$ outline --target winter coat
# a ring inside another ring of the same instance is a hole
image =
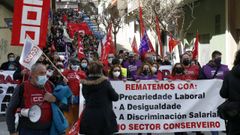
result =
[[[234,67],[233,68],[224,78],[223,84],[221,89],[220,92],[221,97],[228,99],[231,101],[239,101],[240,103],[240,83],[239,85],[240,79],[240,65]],[[236,119],[234,120],[229,120],[227,125],[227,129],[228,135],[239,135],[240,133],[240,127],[239,129],[240,123],[240,119]]]
[[[83,86],[82,89],[82,93],[86,103],[84,109],[82,113],[82,117],[80,123],[80,132],[81,134],[108,135],[113,134],[113,133],[118,131],[117,125],[116,116],[113,110],[112,100],[113,101],[117,101],[119,97],[118,96],[118,95],[112,87],[110,83],[107,79],[106,77],[90,77],[86,80],[82,81]]]

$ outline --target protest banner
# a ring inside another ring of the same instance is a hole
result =
[[[5,114],[8,104],[9,103],[15,87],[16,87],[19,82],[18,82],[13,79],[13,75],[14,71],[1,71],[0,74],[0,103],[1,107],[0,110],[0,114]]]
[[[225,124],[223,120],[218,117],[217,110],[217,106],[225,100],[220,97],[219,92],[222,84],[222,80],[203,80],[187,82],[188,81],[171,81],[173,82],[163,81],[156,82],[154,81],[147,80],[145,81],[140,81],[139,83],[132,81],[122,82],[124,81],[110,81],[113,87],[119,95],[119,101],[113,103],[113,107],[116,114],[119,127],[119,133],[159,133],[170,132],[205,131],[220,131],[225,130]],[[84,99],[80,99],[80,104],[84,103]]]

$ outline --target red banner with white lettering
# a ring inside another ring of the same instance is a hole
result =
[[[34,44],[38,45],[40,48],[44,48],[46,45],[47,32],[48,22],[48,16],[50,8],[50,0],[15,0],[14,5],[13,27],[12,32],[12,39],[11,44],[14,46],[23,46],[25,39],[27,35],[33,40]]]

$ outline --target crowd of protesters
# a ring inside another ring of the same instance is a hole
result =
[[[143,56],[139,56],[139,54],[124,50],[120,50],[115,54],[108,54],[108,63],[104,65],[102,71],[99,71],[99,75],[92,76],[89,72],[89,64],[100,60],[97,50],[99,44],[96,38],[92,35],[88,35],[80,32],[74,33],[73,38],[70,38],[70,34],[67,25],[69,22],[80,23],[84,21],[81,15],[77,11],[71,10],[59,10],[53,14],[53,23],[49,31],[47,46],[44,51],[48,58],[41,56],[37,63],[40,63],[46,65],[48,79],[55,85],[64,84],[69,86],[73,95],[72,95],[68,105],[60,105],[60,107],[64,113],[64,115],[68,120],[71,127],[78,118],[80,81],[89,77],[93,77],[105,75],[111,81],[119,80],[126,81],[134,81],[139,82],[142,80],[153,80],[157,81],[166,80],[170,81],[179,80],[185,80],[212,79],[217,78],[222,80],[229,71],[227,65],[222,64],[221,61],[222,54],[218,51],[214,51],[212,54],[212,59],[205,65],[201,67],[199,63],[192,59],[192,54],[190,50],[181,55],[181,59],[179,63],[173,64],[169,57],[161,57],[153,53],[147,53]],[[11,70],[15,71],[14,75],[14,79],[23,80],[28,80],[30,71],[22,67],[19,63],[19,57],[16,57],[12,52],[8,56],[8,61],[2,64],[0,70]],[[79,35],[82,40],[84,49],[85,57],[80,59],[77,56],[78,46],[78,42]],[[170,72],[164,72],[161,68],[167,66],[172,67]],[[214,135],[219,133],[213,131],[212,134]],[[185,133],[174,133],[177,134],[187,134]],[[201,132],[197,132],[197,134],[202,134]]]

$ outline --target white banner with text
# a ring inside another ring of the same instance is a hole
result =
[[[13,79],[13,75],[14,71],[0,71],[0,106],[1,104],[0,110],[0,114],[5,114],[6,112],[7,107],[15,88],[19,82],[18,82]]]
[[[225,130],[225,124],[223,120],[218,117],[217,110],[217,106],[224,102],[224,99],[220,97],[219,92],[221,88],[222,84],[222,80],[217,80],[210,80],[182,81],[161,81],[157,82],[152,80],[140,81],[139,83],[132,81],[122,82],[124,81],[110,81],[113,87],[119,95],[119,101],[113,103],[113,107],[116,114],[119,127],[119,133],[155,133],[172,132],[195,131],[220,131]],[[81,100],[81,104],[84,102]]]

